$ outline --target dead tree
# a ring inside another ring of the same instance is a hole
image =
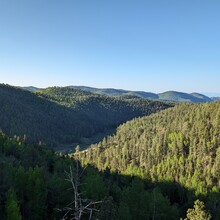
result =
[[[85,168],[80,172],[79,166],[79,162],[77,160],[76,163],[76,168],[74,173],[73,169],[71,165],[70,168],[69,172],[65,172],[67,177],[66,178],[65,180],[71,183],[71,189],[73,190],[74,194],[74,201],[67,205],[65,208],[61,209],[56,209],[60,211],[65,211],[65,213],[61,220],[81,220],[83,213],[89,213],[89,220],[91,220],[93,212],[95,211],[99,211],[98,209],[94,208],[95,205],[100,203],[103,201],[98,201],[96,202],[90,201],[87,199],[83,199],[82,197],[82,193],[79,192],[79,188],[81,184],[80,181],[80,180],[85,169]]]

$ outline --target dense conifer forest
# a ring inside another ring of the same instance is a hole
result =
[[[55,87],[33,93],[7,86],[1,86],[1,126],[7,125],[12,133],[17,126],[21,130],[27,126],[35,134],[47,131],[48,135],[57,134],[58,139],[68,131],[68,125],[77,126],[72,121],[79,122],[92,127],[99,120],[103,123],[103,128],[113,120],[126,121],[125,114],[134,119],[120,125],[114,135],[106,137],[100,142],[83,151],[77,145],[74,154],[68,155],[57,153],[43,143],[34,142],[31,136],[18,136],[11,133],[9,137],[4,133],[0,131],[0,219],[13,220],[76,219],[117,220],[153,220],[180,219],[189,220],[196,219],[201,220],[220,219],[220,147],[220,102],[201,104],[179,104],[171,108],[171,104],[149,101],[132,97],[116,97],[112,98],[68,88],[59,88]],[[137,113],[149,116],[134,118]],[[84,127],[80,126],[75,129],[80,132]],[[79,119],[79,112],[83,117]],[[64,127],[59,127],[61,122]],[[41,127],[34,123],[40,123]]]
[[[95,168],[90,166],[77,168],[77,162],[69,157],[56,154],[45,146],[41,145],[30,145],[13,138],[9,138],[1,132],[0,140],[0,219],[14,220],[69,219],[73,219],[77,211],[74,207],[74,191],[69,178],[71,169],[74,175],[73,181],[78,176],[74,174],[80,173],[79,178],[79,188],[77,192],[80,194],[80,200],[83,205],[78,207],[83,207],[84,203],[93,205],[89,209],[94,211],[83,212],[81,219],[92,219],[113,220],[117,219],[121,220],[134,219],[178,219],[182,216],[186,216],[190,219],[203,216],[203,219],[210,219],[210,211],[206,209],[211,207],[215,204],[216,211],[218,208],[219,195],[218,190],[208,194],[210,197],[201,197],[201,199],[207,202],[206,207],[202,201],[196,200],[193,207],[193,201],[196,197],[195,192],[187,189],[178,183],[169,181],[153,182],[151,180],[133,175],[122,175],[116,172],[110,172],[109,168],[104,171],[99,171]],[[212,219],[217,219],[218,212],[211,212],[215,217]],[[190,194],[191,199],[187,199]]]
[[[0,129],[11,137],[15,135],[27,140],[30,143],[36,143],[41,142],[53,146],[71,146],[75,143],[80,142],[82,137],[90,137],[98,133],[111,129],[128,120],[155,112],[173,106],[162,102],[155,102],[138,98],[131,97],[123,98],[120,97],[116,98],[107,97],[99,95],[94,95],[88,92],[84,92],[76,89],[54,87],[34,93],[22,90],[22,89],[2,84],[0,87]]]
[[[0,220],[220,220],[220,32],[220,1],[193,0],[89,0],[85,1],[79,0],[0,0],[0,184]]]
[[[182,104],[149,116],[135,119],[124,124],[119,127],[115,135],[106,138],[101,142],[84,151],[75,155],[75,157],[80,159],[83,164],[92,164],[101,171],[107,170],[121,174],[131,176],[137,176],[145,181],[149,181],[157,185],[164,184],[164,189],[172,204],[176,204],[182,211],[197,198],[204,200],[214,219],[220,219],[220,173],[219,168],[220,156],[220,137],[219,133],[220,129],[220,102],[204,104]],[[173,187],[167,187],[170,183]]]

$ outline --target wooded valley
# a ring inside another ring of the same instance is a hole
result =
[[[26,220],[55,219],[101,219],[105,220],[180,219],[220,219],[220,101],[202,104],[183,103],[173,104],[146,100],[134,97],[108,97],[70,88],[50,88],[32,93],[7,86],[1,86],[0,100],[1,104],[1,129],[5,132],[0,132],[0,219]],[[85,150],[80,151],[80,146],[76,146],[75,153],[69,154],[57,153],[50,147],[60,143],[72,143],[73,139],[67,141],[67,137],[76,139],[82,136],[88,136],[101,129],[106,129],[120,124],[115,133],[106,137],[101,141]]]
[[[172,104],[161,102],[156,102],[135,97],[108,97],[99,95],[95,95],[91,93],[69,88],[63,88],[55,87],[33,93],[15,87],[4,85],[0,85],[0,129],[11,137],[15,135],[25,139],[30,143],[45,143],[49,146],[56,147],[75,146],[84,137],[90,137],[100,132],[106,131],[109,129],[115,128],[122,123],[133,118],[150,114],[172,106]]]

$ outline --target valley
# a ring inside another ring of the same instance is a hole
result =
[[[74,147],[73,144],[80,142],[82,138],[89,138],[101,132],[105,132],[109,130],[114,129],[120,124],[125,122],[133,118],[143,116],[173,106],[173,104],[166,103],[158,101],[156,102],[149,100],[142,99],[134,97],[106,97],[79,90],[68,88],[54,87],[43,90],[38,90],[34,93],[10,86],[4,85],[0,85],[0,102],[1,106],[0,113],[0,129],[11,137],[15,135],[26,138],[29,143],[44,143],[52,147],[61,147],[65,146]]]
[[[62,219],[65,215],[67,220],[78,213],[72,205],[75,201],[73,193],[80,193],[79,201],[88,201],[90,205],[98,203],[94,208],[93,219],[125,220],[148,219],[192,219],[188,216],[203,216],[203,219],[212,219],[216,220],[220,218],[220,185],[219,166],[220,138],[219,134],[220,126],[220,102],[193,103],[185,102],[167,102],[144,99],[133,96],[107,96],[67,87],[52,87],[42,90],[34,88],[30,91],[6,85],[0,85],[0,129],[0,220],[12,214],[19,220]],[[76,190],[72,189],[70,194],[71,182],[80,186]],[[89,219],[89,212],[85,212],[80,219]]]
[[[0,220],[220,220],[220,45],[220,12],[220,1],[161,0],[155,1],[121,1],[113,0],[109,1],[97,0],[87,1],[3,0],[0,4],[0,193]]]

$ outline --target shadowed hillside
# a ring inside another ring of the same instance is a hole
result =
[[[182,217],[186,216],[187,209],[192,208],[194,201],[198,199],[193,190],[189,190],[177,183],[169,181],[163,181],[153,182],[148,179],[140,178],[128,175],[121,175],[111,172],[107,168],[103,173],[90,166],[85,167],[77,166],[76,161],[67,157],[59,156],[55,154],[45,146],[33,145],[28,145],[12,138],[10,139],[4,134],[0,132],[0,215],[0,219],[27,220],[37,220],[41,219],[56,220],[65,219],[69,220],[77,213],[78,209],[75,209],[74,191],[70,181],[67,180],[73,180],[76,184],[76,176],[79,187],[75,192],[79,193],[78,197],[78,207],[82,209],[88,204],[92,202],[99,202],[94,206],[88,206],[94,211],[86,210],[82,213],[81,220],[88,220],[92,214],[92,219],[109,220],[150,220],[154,219],[167,220],[178,220]],[[218,208],[219,191],[213,191],[212,193],[208,193],[206,198],[199,197],[199,207],[193,215],[199,214],[203,216],[210,210],[213,218],[217,220],[219,215]],[[71,178],[71,172],[72,170],[73,178]]]
[[[27,137],[27,141],[35,143],[41,141],[55,146],[64,145],[71,145],[80,141],[82,137],[89,137],[103,131],[114,128],[118,125],[132,118],[150,114],[151,113],[172,106],[164,103],[149,101],[136,98],[114,98],[106,97],[68,88],[50,88],[41,92],[33,93],[14,87],[4,85],[0,85],[0,129],[1,129],[10,136],[18,135]]]

